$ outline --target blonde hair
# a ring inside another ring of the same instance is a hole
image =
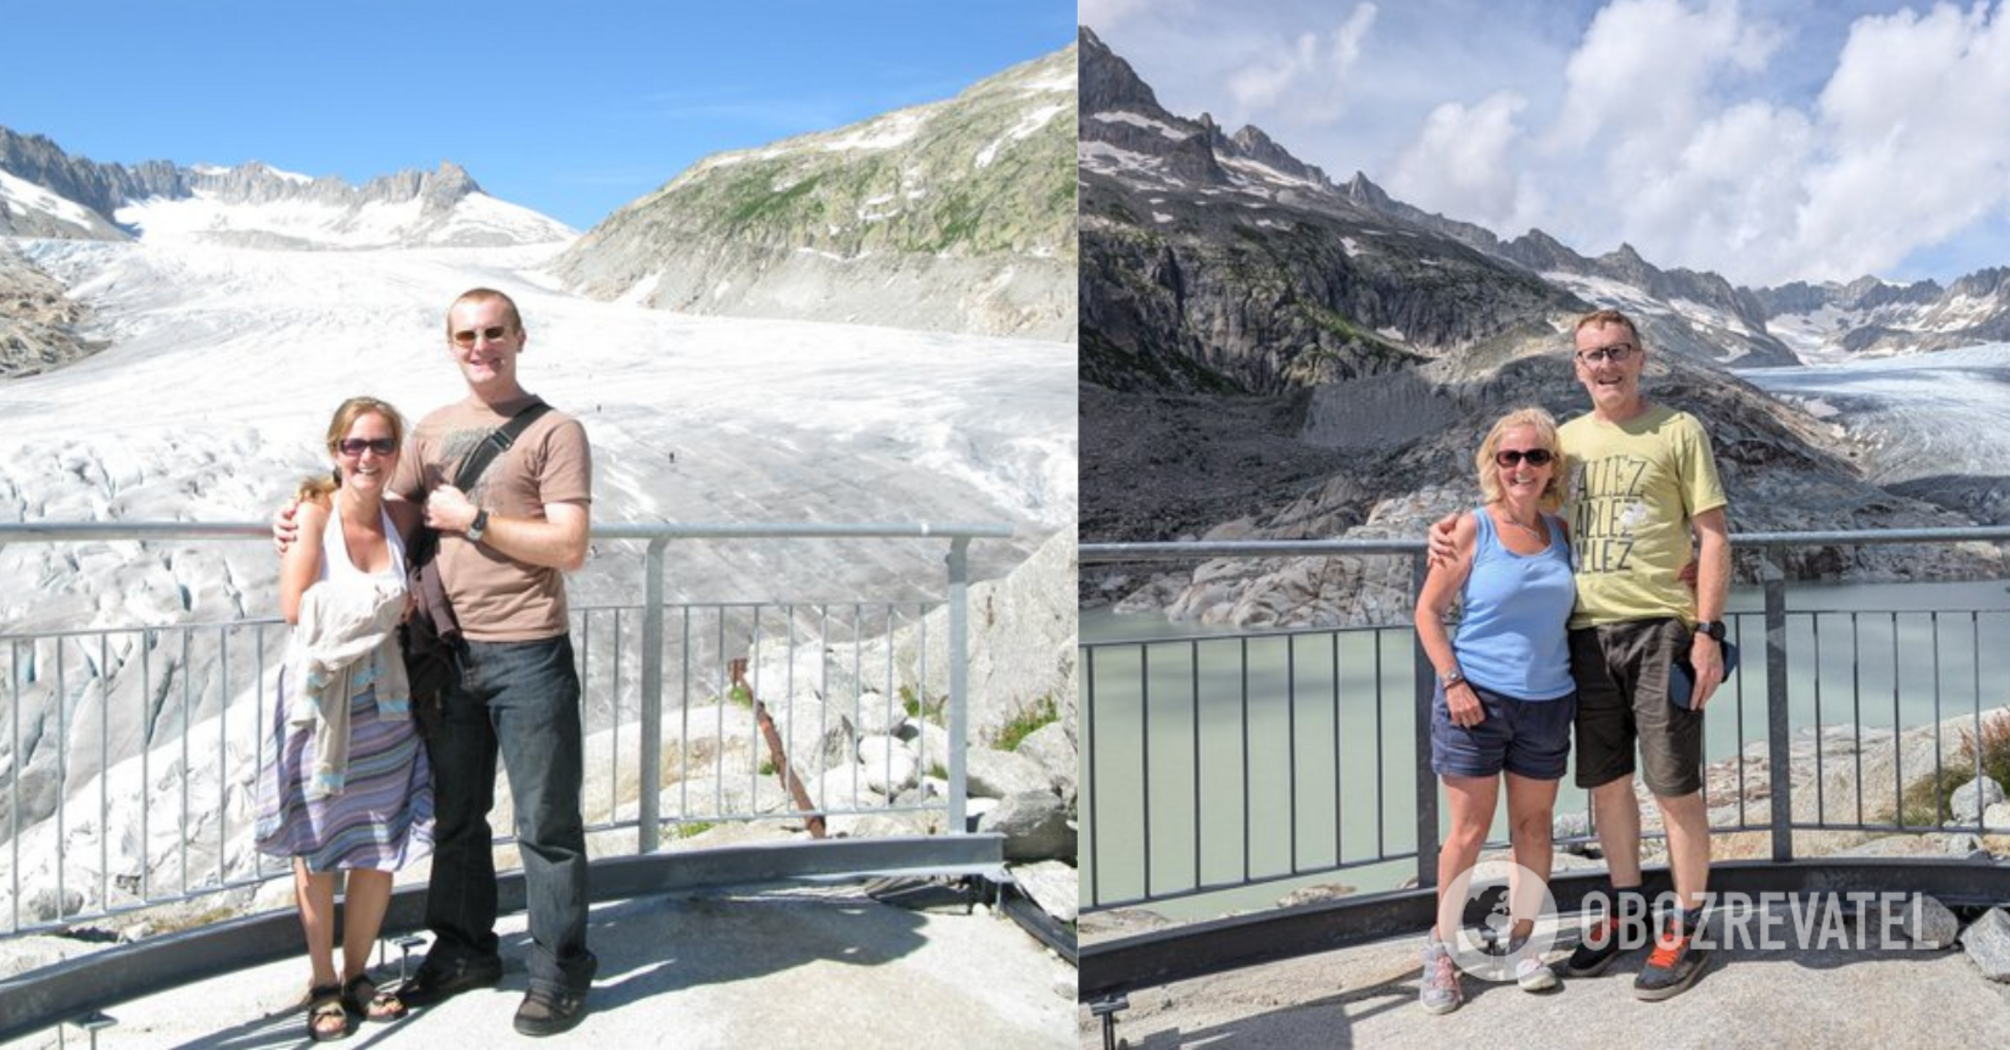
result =
[[[326,435],[326,450],[332,455],[337,451],[343,436],[363,416],[375,414],[384,418],[391,429],[393,439],[399,449],[404,447],[405,428],[403,418],[393,406],[376,398],[360,396],[347,399],[337,409],[331,418]],[[296,489],[296,499],[303,502],[326,503],[330,495],[340,487],[342,480],[340,469],[335,467],[329,474],[306,477]]]
[[[1505,432],[1516,427],[1531,427],[1536,431],[1542,443],[1552,454],[1551,474],[1538,500],[1538,509],[1550,513],[1560,512],[1567,487],[1568,461],[1561,448],[1556,421],[1546,410],[1538,407],[1524,407],[1510,412],[1495,423],[1482,442],[1475,458],[1475,466],[1485,503],[1497,503],[1504,497],[1495,457]]]

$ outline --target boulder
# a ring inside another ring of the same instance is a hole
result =
[[[968,772],[968,791],[971,796],[1003,799],[1015,794],[1029,792],[1053,792],[1052,779],[1045,768],[1032,759],[1018,753],[999,751],[983,747],[973,747],[967,752]]]
[[[2006,795],[2001,785],[1988,776],[1981,776],[1967,782],[1953,792],[1949,801],[1954,821],[1958,823],[1972,823],[1978,820],[1989,805],[2005,801]]]
[[[1037,763],[1046,773],[1052,786],[1071,807],[1077,798],[1080,763],[1079,753],[1071,727],[1057,721],[1044,726],[1025,737],[1017,748],[1017,754],[1028,757]]]
[[[1076,831],[1069,823],[1066,810],[1058,796],[1049,791],[1030,791],[1009,796],[979,821],[979,832],[1004,834],[1005,838],[1005,856],[1008,861],[1030,861],[1054,858],[1073,858],[1076,851]]]
[[[891,796],[917,783],[921,772],[916,754],[897,739],[885,736],[875,736],[862,739],[857,748],[864,784],[879,794]]]
[[[1023,893],[1059,922],[1072,922],[1077,918],[1079,884],[1078,873],[1074,867],[1060,860],[1047,860],[1031,864],[1008,866],[1008,872]]]
[[[1958,936],[1967,956],[1988,979],[1999,982],[2010,982],[2010,917],[2001,908],[1991,908]]]
[[[1924,948],[1950,948],[1956,943],[1960,930],[1959,920],[1948,908],[1931,895],[1919,894],[1909,899],[1899,918],[1899,928],[1914,945]]]

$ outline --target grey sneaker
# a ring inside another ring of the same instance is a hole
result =
[[[1419,1000],[1425,1011],[1434,1014],[1450,1013],[1461,1005],[1463,998],[1460,976],[1447,946],[1438,940],[1433,933],[1423,950]]]

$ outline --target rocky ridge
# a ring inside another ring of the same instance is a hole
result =
[[[1076,49],[1070,47],[981,81],[949,100],[891,112],[854,125],[706,158],[658,190],[616,211],[557,259],[553,271],[583,294],[685,312],[797,318],[1065,339],[1075,337],[1075,186],[1069,161],[1076,135]]]

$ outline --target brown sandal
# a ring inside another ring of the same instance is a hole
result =
[[[344,982],[340,990],[341,1004],[349,1012],[374,1022],[385,1022],[397,1020],[405,1016],[406,1008],[402,1001],[393,993],[380,991],[371,979],[365,974],[359,974]]]
[[[308,994],[307,1013],[307,1029],[310,1039],[315,1042],[334,1041],[346,1038],[351,1032],[348,1014],[344,1004],[343,989],[340,985],[331,984],[311,987]],[[332,1025],[328,1022],[338,1022],[340,1026]]]

